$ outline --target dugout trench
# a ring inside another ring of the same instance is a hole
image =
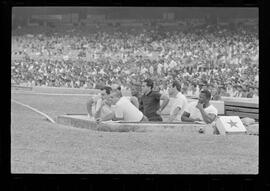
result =
[[[193,133],[197,134],[201,132],[199,131],[203,128],[204,134],[211,135],[217,134],[212,126],[206,124],[186,122],[121,122],[119,121],[115,122],[111,121],[98,123],[88,117],[88,115],[82,114],[67,114],[59,116],[54,120],[59,124],[69,126],[76,128],[80,128],[99,131],[112,132],[162,132],[171,131],[183,133]],[[247,126],[247,133],[241,133],[239,134],[254,135],[259,135],[259,128],[258,124],[254,124],[251,126]]]
[[[100,131],[115,132],[145,132],[160,131],[164,131],[177,130],[175,131],[198,133],[199,129],[202,128],[209,126],[207,125],[196,123],[192,123],[184,122],[180,123],[168,122],[119,122],[121,121],[115,122],[112,121],[97,123],[89,118],[88,115],[76,114],[65,114],[67,115],[62,115],[57,117],[56,119],[56,123],[63,125],[71,126],[77,128],[81,128]]]
[[[58,116],[54,119],[56,123],[73,127],[89,129],[101,131],[118,132],[136,132],[159,131],[167,131],[171,130],[185,132],[194,132],[198,133],[199,129],[205,127],[205,125],[193,123],[169,123],[165,121],[168,117],[168,112],[163,112],[163,118],[165,122],[132,123],[114,122],[104,122],[100,124],[95,124],[97,123],[88,119],[86,114],[69,114]],[[79,95],[83,96],[92,95],[96,94],[100,90],[92,89],[62,88],[50,87],[35,87],[31,88],[27,87],[19,87],[13,86],[13,93],[27,93],[27,92],[35,94],[35,93],[45,95]],[[241,117],[246,117],[246,111],[253,112],[253,117],[258,121],[258,111],[259,113],[258,101],[254,102],[248,103],[249,100],[238,100],[234,99],[232,100],[227,98],[224,102],[222,107],[221,101],[216,102],[213,104],[218,104],[219,114],[224,112],[226,116],[227,115],[233,115],[227,110],[232,109],[236,111],[233,107],[238,108],[237,113],[234,112],[233,114]],[[254,125],[247,126],[247,134],[252,135],[259,135],[259,127],[258,123]],[[194,101],[194,99],[189,99]],[[245,111],[245,113],[242,112]],[[248,116],[251,117],[251,115]]]

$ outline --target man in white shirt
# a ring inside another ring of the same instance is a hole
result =
[[[135,106],[133,105],[127,97],[123,97],[121,93],[116,91],[110,94],[110,103],[112,104],[112,108],[113,112],[108,114],[102,118],[101,117],[101,121],[116,120],[122,120],[128,122],[135,122],[148,121],[147,117],[145,117],[141,111]]]
[[[210,104],[211,94],[209,90],[202,90],[200,93],[198,102],[191,102],[186,108],[181,118],[183,120],[181,121],[189,122],[202,121],[208,124],[210,124],[216,119],[218,112],[216,108],[212,105]]]
[[[136,92],[133,91],[131,92],[132,96],[127,98],[130,100],[132,104],[138,108],[139,108],[139,103],[138,98],[134,95],[132,94]],[[116,92],[114,91],[118,92],[122,94],[122,90],[121,86],[120,86],[117,84],[112,84],[111,89],[112,87],[112,92]]]
[[[170,111],[170,116],[169,121],[174,122],[181,121],[181,117],[188,103],[186,98],[181,92],[181,84],[177,81],[173,81],[172,85],[169,88],[169,94],[172,99],[171,99],[173,103]]]

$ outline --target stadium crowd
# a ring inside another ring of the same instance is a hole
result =
[[[259,48],[258,34],[242,28],[231,30],[223,28],[209,29],[205,27],[192,29],[188,32],[172,31],[159,33],[154,30],[150,30],[123,32],[121,30],[92,33],[86,35],[62,33],[17,35],[12,35],[12,51],[11,78],[13,83],[35,86],[43,86],[89,88],[97,88],[100,84],[109,85],[113,83],[121,84],[123,88],[129,88],[129,84],[135,81],[140,82],[147,78],[152,78],[155,83],[155,88],[160,88],[161,91],[167,91],[167,86],[175,79],[181,82],[183,94],[197,96],[201,87],[206,86],[212,91],[213,99],[220,99],[220,96],[243,97],[253,98],[258,96],[258,83],[259,66],[258,62]]]

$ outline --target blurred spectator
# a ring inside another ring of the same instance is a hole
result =
[[[220,89],[220,96],[225,97],[230,97],[230,94],[227,92],[225,87],[223,85]]]
[[[154,88],[166,92],[166,87],[173,80],[179,80],[182,85],[181,92],[186,95],[197,96],[202,88],[207,88],[207,83],[225,87],[220,92],[221,96],[246,97],[258,97],[258,70],[259,41],[257,32],[244,29],[234,30],[219,28],[211,30],[203,26],[199,28],[191,28],[185,32],[174,30],[154,34],[149,30],[125,30],[120,28],[116,31],[112,29],[93,31],[89,35],[89,31],[83,28],[79,30],[75,28],[71,31],[59,28],[47,32],[52,34],[39,34],[43,29],[27,31],[33,33],[26,35],[12,35],[12,56],[11,73],[13,82],[30,86],[45,86],[87,88],[98,88],[105,85],[109,85],[115,82],[121,85],[123,89],[128,88],[128,84],[132,79],[139,83],[144,79],[150,78],[155,81]],[[241,87],[245,82],[247,86]]]
[[[213,88],[211,93],[212,95],[212,100],[221,100],[221,93],[219,88]]]

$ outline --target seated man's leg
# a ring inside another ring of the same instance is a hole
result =
[[[145,116],[144,115],[141,121],[142,122],[146,122],[150,120]]]
[[[154,116],[150,118],[148,118],[150,122],[151,121],[163,121],[161,117],[162,116]]]

